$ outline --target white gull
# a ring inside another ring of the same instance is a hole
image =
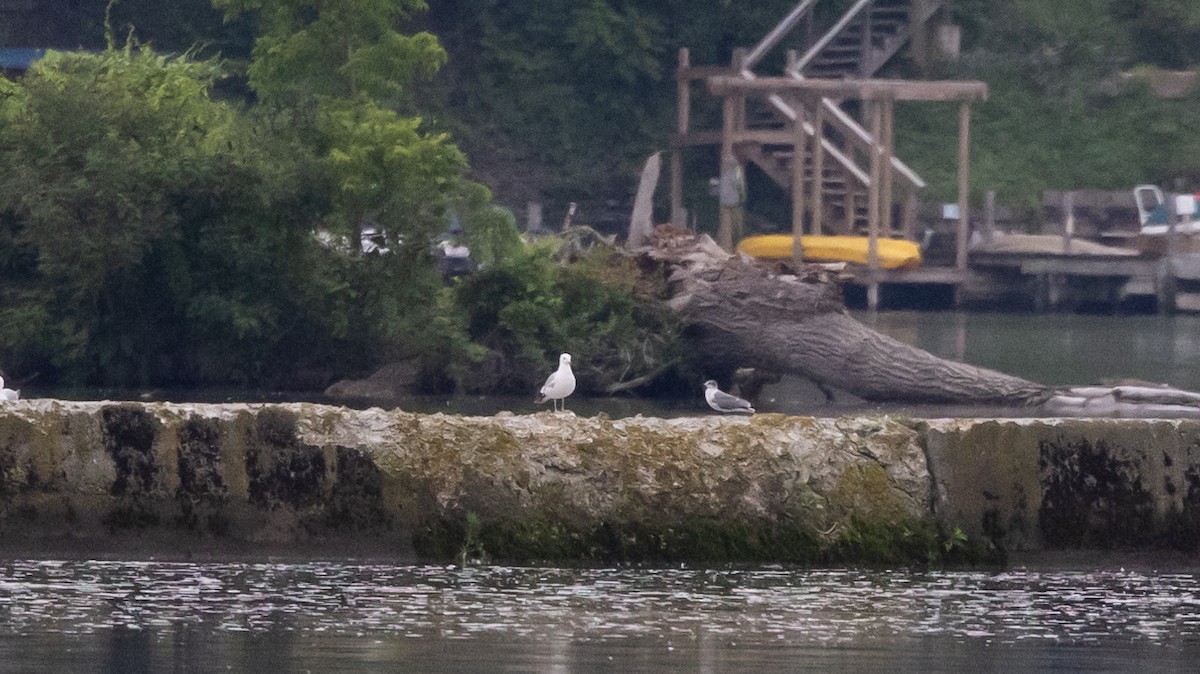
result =
[[[19,390],[14,390],[4,387],[4,381],[2,377],[0,377],[0,401],[4,401],[19,400]]]
[[[725,413],[733,413],[754,414],[755,410],[748,401],[720,390],[715,380],[709,380],[704,383],[705,389],[705,398],[710,407],[717,411]]]
[[[574,392],[576,385],[576,380],[570,365],[571,357],[567,352],[560,355],[558,369],[549,376],[539,392],[539,397],[535,402],[541,404],[548,400],[552,401],[554,411],[558,411],[558,401],[563,401],[563,408],[565,412],[565,398]]]

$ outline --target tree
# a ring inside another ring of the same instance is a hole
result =
[[[1195,65],[1196,54],[1200,52],[1200,5],[1190,0],[1137,0],[1130,2],[1112,3],[1113,12],[1129,28],[1136,61],[1168,68],[1184,68]]]
[[[0,334],[6,348],[37,364],[45,381],[115,385],[296,382],[295,373],[314,368],[363,367],[369,354],[356,292],[345,283],[349,265],[310,243],[310,226],[326,208],[320,163],[292,137],[286,120],[248,112],[210,98],[210,87],[219,70],[215,62],[163,56],[132,44],[98,53],[49,53],[19,82],[3,81],[0,135],[0,229],[7,244],[0,252],[0,292],[5,297]]]
[[[344,2],[322,2],[318,0],[213,0],[214,6],[224,10],[228,20],[251,11],[258,17],[259,34],[255,42],[249,74],[251,86],[264,102],[301,103],[317,98],[369,99],[383,101],[402,99],[408,93],[408,87],[416,77],[433,75],[447,57],[434,35],[425,31],[406,36],[395,29],[398,23],[427,8],[425,0],[348,0]]]
[[[1200,393],[1153,385],[1050,387],[985,368],[947,360],[880,334],[853,319],[845,312],[836,278],[823,265],[806,265],[784,271],[730,256],[705,235],[698,236],[658,233],[652,246],[636,251],[670,268],[674,294],[669,304],[680,312],[691,338],[689,346],[694,358],[711,365],[722,364],[727,374],[740,367],[751,367],[773,373],[791,373],[810,379],[831,395],[830,389],[844,390],[867,400],[911,403],[976,404],[1037,407],[1055,415],[1200,418]]]
[[[476,141],[482,171],[492,168],[485,151],[533,157],[554,169],[545,187],[564,203],[584,195],[613,194],[650,151],[661,120],[669,119],[671,87],[664,87],[665,28],[655,3],[637,2],[546,0],[485,1],[477,3],[438,3],[431,16],[441,34],[455,46],[454,58],[446,84],[458,104],[451,113],[467,119],[466,139]]]
[[[335,190],[333,221],[340,223],[355,241],[369,220],[381,225],[401,242],[424,248],[442,220],[445,197],[465,169],[465,159],[445,134],[422,134],[420,117],[401,117],[394,109],[407,102],[414,79],[434,74],[447,57],[434,35],[424,31],[405,36],[394,26],[427,7],[422,0],[360,0],[332,3],[309,0],[213,0],[231,18],[254,11],[260,25],[249,73],[250,85],[264,103],[313,110],[307,130],[309,141],[327,162]]]

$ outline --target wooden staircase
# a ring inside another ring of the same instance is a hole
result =
[[[914,29],[930,21],[943,6],[944,2],[915,2],[911,0],[876,0],[866,4],[863,9],[853,14],[846,12],[849,17],[840,30],[826,34],[830,37],[820,48],[813,51],[806,61],[797,64],[802,75],[817,78],[864,78],[873,76],[911,39]]]
[[[804,49],[789,52],[786,75],[799,79],[862,79],[871,77],[911,39],[915,30],[932,20],[945,5],[945,0],[859,0],[833,21],[816,29],[814,11],[819,0],[805,0],[754,48],[735,61],[734,71],[747,78],[756,78],[753,69],[764,55],[797,27],[804,26]],[[861,233],[867,226],[868,209],[867,196],[869,156],[877,141],[853,116],[861,110],[848,110],[828,98],[822,101],[827,152],[832,160],[824,162],[820,177],[820,198],[809,208],[823,208],[819,222],[828,223],[824,229],[840,233]],[[742,142],[733,148],[736,156],[755,165],[783,189],[790,191],[795,183],[792,174],[797,164],[793,142]],[[749,101],[744,115],[745,129],[779,133],[782,138],[794,135],[796,109],[778,97],[764,101]],[[895,182],[911,196],[926,183],[899,159],[893,158],[890,165]],[[803,183],[811,195],[815,164],[810,152],[802,160]],[[887,222],[903,222],[911,204],[896,218],[886,217]],[[911,234],[891,227],[883,235]]]

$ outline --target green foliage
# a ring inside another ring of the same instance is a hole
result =
[[[614,179],[636,174],[640,163],[653,144],[653,133],[671,109],[660,105],[665,75],[663,42],[664,25],[657,9],[645,4],[589,0],[585,2],[519,0],[512,2],[486,1],[455,13],[450,9],[434,8],[435,17],[446,25],[445,36],[458,48],[459,67],[472,69],[454,76],[456,85],[465,85],[457,95],[465,99],[467,119],[474,125],[498,131],[503,138],[521,139],[519,153],[532,155],[556,168],[551,190],[568,187],[577,194],[611,190]]]
[[[396,30],[397,24],[415,12],[427,9],[424,0],[356,0],[352,2],[322,2],[318,0],[213,0],[214,6],[225,11],[228,19],[252,11],[257,17],[260,31],[253,50],[253,62],[249,69],[250,84],[264,101],[292,103],[323,97],[354,99],[361,96],[380,101],[404,96],[415,77],[432,75],[445,61],[446,55],[434,35],[426,32],[404,35]]]
[[[430,18],[452,55],[448,66],[453,112],[467,117],[467,147],[487,148],[498,156],[536,157],[550,174],[546,198],[564,201],[628,194],[642,159],[674,132],[675,88],[670,80],[678,47],[689,47],[694,65],[727,64],[733,48],[755,44],[796,4],[788,0],[757,3],[598,0],[582,2],[489,1],[473,3],[434,3]],[[1139,64],[1176,68],[1195,66],[1200,47],[1200,5],[1190,0],[1072,0],[1050,3],[1038,0],[963,0],[950,4],[954,22],[964,26],[963,59],[929,76],[986,80],[992,92],[987,103],[974,106],[972,189],[999,189],[1001,203],[1039,213],[1042,190],[1085,187],[1127,189],[1134,183],[1196,177],[1193,132],[1170,133],[1170,129],[1196,129],[1196,100],[1156,102],[1136,88],[1121,92],[1119,73]],[[928,201],[953,199],[957,114],[936,105],[914,103],[898,106],[897,138],[901,156],[931,184]],[[710,205],[703,184],[686,186],[689,206],[702,218]],[[779,72],[785,46],[798,47],[799,32],[769,54],[760,72]],[[828,25],[850,2],[817,2],[818,24]],[[697,105],[693,121],[719,125],[719,116]],[[711,157],[687,166],[688,174],[706,177]],[[906,75],[903,52],[890,67]],[[755,196],[760,206],[769,195],[760,190]]]
[[[126,369],[128,362],[147,356],[143,346],[163,341],[152,321],[132,319],[128,312],[160,306],[163,296],[154,289],[141,286],[154,250],[176,245],[180,238],[181,199],[185,193],[236,187],[237,182],[223,182],[228,172],[237,172],[237,158],[225,153],[232,142],[233,109],[210,102],[208,91],[216,71],[211,63],[164,57],[128,46],[96,55],[50,53],[33,67],[14,94],[6,100],[1,162],[7,178],[0,187],[0,209],[12,219],[14,240],[36,254],[37,285],[24,291],[10,311],[43,320],[18,328],[8,320],[3,327],[14,345],[27,344],[38,336],[53,340],[54,362],[81,366],[80,378],[108,368]]]
[[[446,201],[465,169],[465,159],[445,134],[422,133],[420,117],[403,117],[394,110],[411,95],[410,86],[416,78],[432,76],[447,58],[436,37],[425,31],[406,36],[395,29],[398,23],[427,8],[423,0],[358,0],[333,4],[311,0],[214,0],[214,5],[225,10],[228,18],[252,12],[257,17],[260,29],[249,70],[250,85],[266,104],[288,106],[311,114],[296,113],[297,132],[322,157],[334,191],[327,222],[354,240],[365,225],[380,225],[397,247],[426,248],[441,225]],[[422,252],[410,252],[405,257],[421,256]]]
[[[419,132],[420,119],[403,117],[370,101],[347,101],[334,99],[323,104],[318,124],[323,136],[322,148],[328,170],[335,187],[335,216],[344,218],[343,227],[357,233],[357,224],[370,217],[411,245],[425,246],[440,225],[445,196],[465,169],[465,159],[445,134],[423,134]]]
[[[465,279],[456,290],[457,301],[466,313],[467,334],[476,342],[490,348],[491,378],[486,378],[476,369],[475,385],[500,387],[517,393],[533,390],[560,352],[567,351],[573,355],[573,367],[584,390],[602,390],[613,384],[656,372],[677,361],[681,357],[680,326],[662,304],[663,288],[642,286],[641,275],[629,260],[606,250],[593,250],[566,266],[555,263],[552,249],[530,246],[521,255],[512,256]]]
[[[0,232],[9,243],[0,256],[0,290],[6,298],[1,336],[8,349],[28,352],[57,369],[61,380],[111,385],[224,382],[320,385],[333,373],[360,370],[391,354],[427,350],[413,335],[440,336],[429,298],[440,292],[426,245],[402,246],[394,256],[362,260],[316,246],[308,231],[340,194],[334,183],[348,174],[334,172],[297,139],[288,117],[261,109],[250,114],[208,96],[216,64],[162,56],[131,46],[98,54],[50,54],[18,84],[6,83],[2,114],[9,122],[0,131],[0,165],[11,178],[0,187]],[[441,165],[428,171],[412,163],[428,160],[429,152],[408,161],[404,175],[413,190],[401,190],[397,207],[420,214],[430,182],[457,166],[458,154],[451,147]]]
[[[507,209],[493,204],[491,191],[482,184],[464,181],[450,200],[450,210],[453,217],[458,218],[464,231],[464,242],[469,247],[473,260],[482,268],[489,268],[509,259],[523,254],[525,243],[517,227],[515,216]]]
[[[1200,186],[1200,109],[1198,94],[1182,99],[1157,98],[1137,75],[1130,79],[1120,74],[1144,58],[1165,66],[1171,62],[1141,46],[1138,27],[1146,18],[1129,11],[1125,4],[1100,0],[1076,0],[1051,6],[1031,0],[1011,0],[999,3],[970,0],[956,5],[957,18],[964,24],[967,49],[960,62],[943,74],[952,78],[984,80],[989,86],[988,101],[973,106],[971,176],[974,203],[981,203],[984,190],[997,189],[999,202],[1016,208],[1029,223],[1039,223],[1042,191],[1085,188],[1125,190],[1146,182]],[[952,106],[911,102],[897,107],[896,133],[898,153],[930,183],[928,200],[952,200],[956,192],[956,161],[957,115]],[[1196,25],[1183,20],[1173,28],[1183,43],[1200,36]],[[1135,3],[1150,11],[1172,12],[1170,0]]]

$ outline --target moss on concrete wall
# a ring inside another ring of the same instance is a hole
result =
[[[935,481],[936,506],[943,521],[951,521],[1000,550],[1051,550],[1074,549],[1139,550],[1170,549],[1194,552],[1200,545],[1200,422],[1185,420],[1040,419],[991,421],[955,420],[930,425],[925,437]]]
[[[620,419],[549,414],[464,417],[306,405],[179,405],[31,400],[0,407],[0,548],[21,552],[187,555],[238,554],[372,555],[407,561],[666,562],[921,563],[999,558],[1008,551],[1065,548],[1198,549],[1200,528],[1200,423],[1189,421],[1031,420],[911,420],[882,416],[818,419],[765,414],[748,418]]]
[[[305,405],[179,405],[33,400],[0,408],[0,538],[9,550],[42,545],[119,552],[132,541],[167,555],[203,554],[228,548],[249,555],[257,550],[382,555],[400,559],[583,562],[766,561],[816,563],[851,561],[920,562],[940,557],[942,533],[929,513],[929,477],[916,430],[887,418],[824,420],[763,415],[748,419],[718,418],[613,420],[549,414],[471,418]]]

